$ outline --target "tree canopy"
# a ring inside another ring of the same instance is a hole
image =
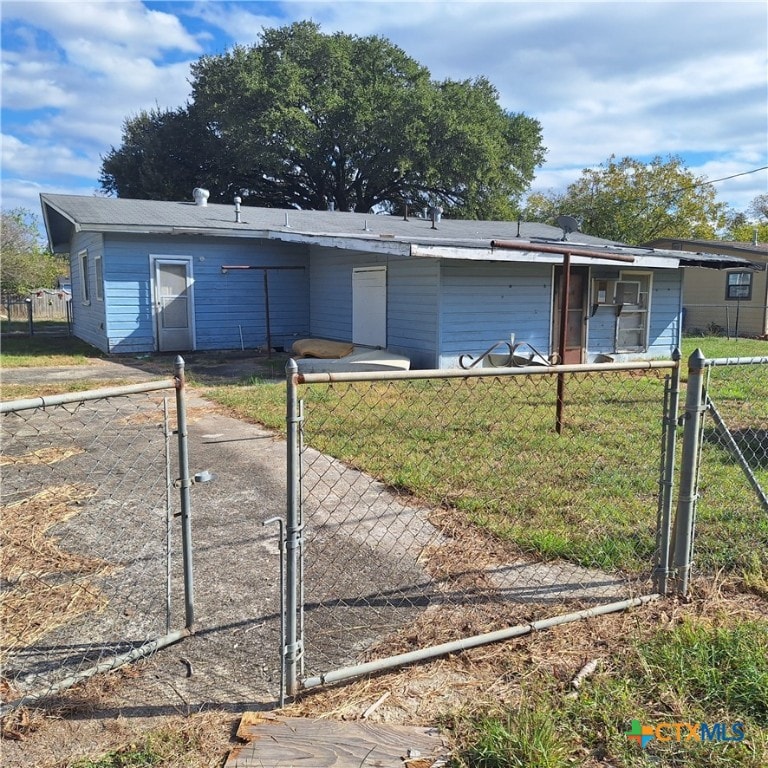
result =
[[[596,169],[584,169],[579,179],[567,187],[566,192],[530,195],[524,214],[526,218],[552,223],[559,214],[568,214],[580,221],[580,229],[584,233],[630,244],[638,244],[664,237],[692,239],[712,239],[725,223],[727,205],[716,201],[716,190],[705,178],[697,177],[687,168],[681,158],[672,155],[664,159],[658,156],[647,163],[628,157],[618,160],[612,156]]]
[[[768,242],[768,194],[762,194],[754,198],[744,212],[729,212],[724,238],[743,243],[751,243],[756,238],[758,242],[764,243]]]
[[[55,256],[41,243],[36,218],[32,213],[20,208],[12,210],[3,210],[1,215],[0,234],[0,282],[3,294],[24,295],[37,288],[53,288],[58,276],[66,273],[66,262]]]
[[[225,54],[201,57],[191,68],[191,100],[185,107],[168,111],[152,110],[125,120],[122,145],[104,156],[100,184],[107,193],[140,198],[187,199],[196,185],[209,189],[212,201],[229,202],[238,194],[246,204],[323,210],[331,204],[341,211],[397,210],[403,207],[441,206],[447,214],[470,218],[510,218],[545,157],[539,122],[523,114],[505,111],[498,103],[498,92],[487,79],[432,81],[429,71],[392,43],[378,36],[359,37],[341,33],[326,36],[314,22],[301,22],[265,31],[258,46],[237,46]]]

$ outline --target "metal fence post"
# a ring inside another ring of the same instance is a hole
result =
[[[31,298],[25,299],[27,314],[28,332],[30,337],[34,335],[33,305]]]
[[[677,348],[673,351],[672,358],[677,364],[671,375],[667,376],[665,383],[664,414],[663,419],[664,427],[661,444],[660,488],[657,527],[657,560],[654,575],[655,590],[661,594],[666,594],[670,574],[671,544],[671,527],[677,435],[677,421],[680,393],[681,352]]]
[[[185,624],[187,629],[192,630],[195,621],[194,606],[194,587],[190,489],[192,484],[189,468],[188,445],[188,434],[186,413],[185,364],[182,356],[177,356],[175,362],[176,401],[177,407],[177,427],[180,476],[179,480],[182,530],[182,548],[185,602]]]
[[[702,419],[705,408],[703,393],[705,358],[701,350],[697,348],[689,359],[683,441],[681,460],[680,483],[674,533],[674,566],[676,574],[676,590],[679,595],[687,594],[692,563],[693,539],[698,482],[698,470]]]
[[[297,620],[300,606],[298,592],[301,538],[300,501],[300,458],[299,437],[300,419],[296,379],[298,364],[291,358],[286,365],[286,382],[287,474],[287,500],[285,540],[286,544],[285,611],[285,646],[283,650],[283,673],[288,696],[295,696],[298,692],[298,662],[300,655],[301,642],[298,636]]]

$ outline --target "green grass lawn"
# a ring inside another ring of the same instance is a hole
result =
[[[687,619],[670,629],[660,629],[613,645],[618,647],[576,696],[563,691],[563,683],[550,673],[534,669],[528,677],[526,698],[514,709],[474,712],[471,703],[469,716],[454,715],[448,724],[459,742],[452,768],[507,768],[529,766],[564,768],[575,764],[629,766],[665,765],[674,768],[762,768],[768,761],[768,630],[765,622],[751,620],[736,623],[726,618],[719,621]],[[734,737],[733,724],[740,723],[744,739],[737,743],[685,740],[690,731],[681,726],[679,742],[673,724],[691,723],[701,737],[700,724],[724,723],[728,735]],[[643,749],[626,737],[634,720],[648,727],[668,723],[659,733],[670,741],[653,740]]]
[[[554,433],[555,391],[551,377],[527,377],[315,385],[299,388],[305,403],[304,442],[430,504],[454,509],[468,520],[524,551],[547,559],[565,558],[581,565],[646,573],[654,555],[663,393],[663,375],[651,372],[641,375],[622,373],[578,375],[567,380],[566,427],[561,436]],[[699,569],[727,568],[760,581],[766,577],[765,566],[754,553],[768,549],[768,523],[741,470],[720,444],[706,443],[702,471],[703,487],[697,523],[696,563]],[[747,408],[751,423],[768,429],[768,377],[764,366],[718,369],[713,377],[726,376],[718,393],[720,408],[729,423],[738,426]],[[243,417],[280,431],[285,427],[285,385],[255,383],[212,390],[210,396]],[[768,488],[768,462],[757,452],[751,459],[756,476]]]
[[[4,367],[25,367],[81,365],[89,363],[92,359],[105,357],[99,350],[73,336],[65,335],[50,335],[41,334],[30,336],[4,335],[0,343],[0,364]]]
[[[730,339],[713,336],[702,336],[698,337],[685,337],[682,342],[682,352],[684,361],[696,348],[700,348],[706,357],[711,358],[736,357],[755,357],[768,356],[768,340],[752,339]]]

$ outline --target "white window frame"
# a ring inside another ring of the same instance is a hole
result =
[[[94,255],[95,297],[96,301],[104,302],[103,268],[103,261],[101,255]]]
[[[649,271],[621,271],[616,286],[616,303],[619,308],[619,313],[616,320],[616,335],[615,344],[616,352],[647,352],[649,347],[650,322],[651,314],[651,300],[653,285],[653,273]],[[643,319],[642,330],[642,344],[638,347],[620,346],[619,341],[621,329],[621,316],[631,315],[639,315]],[[619,303],[620,287],[621,283],[631,286],[637,286],[637,303],[623,304]],[[647,279],[647,291],[642,291],[643,283]]]
[[[80,279],[81,299],[82,305],[90,305],[91,303],[90,299],[89,276],[88,253],[88,249],[84,249],[78,252]]]

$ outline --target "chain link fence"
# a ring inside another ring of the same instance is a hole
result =
[[[189,428],[195,459],[217,474],[215,482],[198,487],[196,524],[201,624],[185,654],[195,665],[195,675],[172,688],[192,701],[246,701],[256,688],[270,688],[281,647],[282,698],[304,688],[448,651],[643,602],[658,593],[687,591],[696,524],[695,569],[706,574],[722,568],[765,576],[762,554],[768,544],[765,491],[768,480],[768,358],[706,362],[702,356],[689,362],[686,410],[679,420],[680,367],[674,362],[382,374],[289,374],[287,432],[288,474],[284,474],[286,446],[270,435],[211,413]],[[186,406],[178,372],[176,380],[1,404],[3,577],[0,603],[3,700],[9,708],[31,701],[187,636],[194,622],[189,519]]]
[[[293,661],[305,687],[349,676],[338,666],[370,662],[570,612],[590,609],[654,592],[653,571],[662,561],[660,527],[669,527],[671,497],[658,491],[668,478],[674,450],[660,463],[669,428],[674,429],[677,400],[669,397],[669,381],[677,366],[670,362],[638,365],[487,371],[471,372],[415,372],[388,379],[385,375],[299,375],[296,395],[304,404],[292,420],[289,391],[289,452],[291,420],[301,424],[300,471],[295,490],[300,502],[293,538],[290,510],[287,534],[287,679],[291,693]],[[297,642],[293,643],[292,568],[295,560]]]
[[[180,509],[177,501],[174,432],[180,431],[177,402],[183,403],[183,378],[98,391],[3,403],[0,424],[2,440],[2,589],[0,599],[3,709],[39,700],[88,677],[144,655],[183,636],[191,615],[180,584],[185,580],[173,517]]]
[[[732,300],[726,303],[714,304],[686,304],[684,308],[684,332],[690,335],[705,334],[730,338],[749,337],[762,337],[768,332],[768,306],[751,301]]]
[[[768,357],[706,360],[702,399],[705,411],[702,423],[702,439],[696,517],[696,563],[699,569],[711,573],[719,569],[740,573],[768,575],[765,571],[765,556],[768,551]]]

